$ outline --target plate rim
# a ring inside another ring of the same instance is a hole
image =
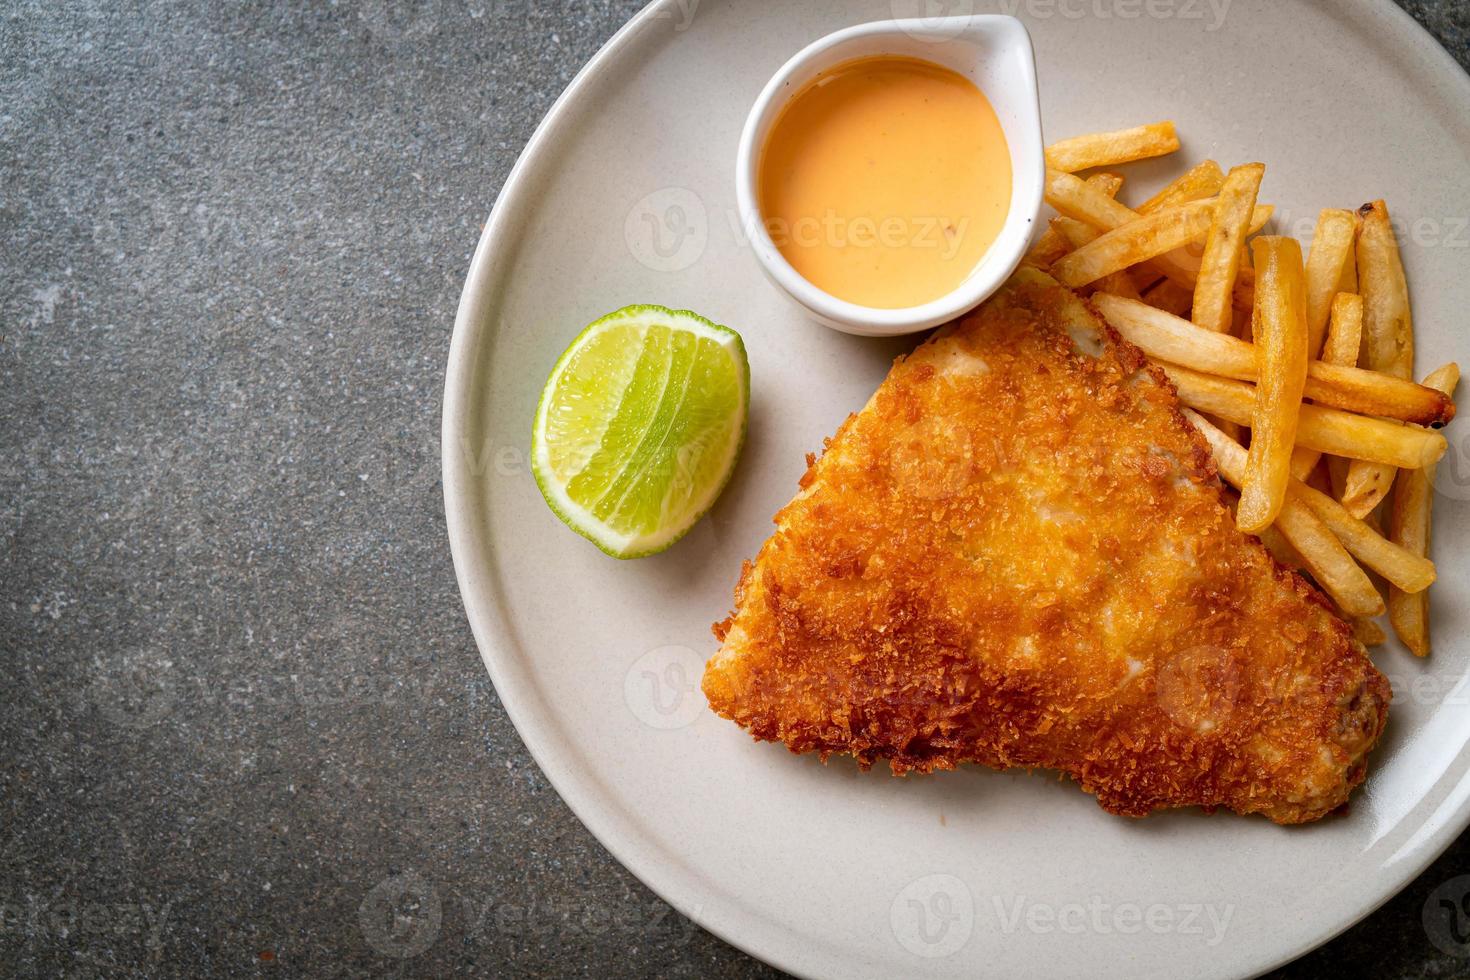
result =
[[[615,860],[659,897],[697,925],[754,959],[805,980],[823,977],[815,969],[823,954],[807,949],[807,963],[796,946],[767,931],[758,945],[747,927],[770,925],[734,903],[725,907],[720,917],[704,917],[694,873],[684,866],[649,860],[643,834],[617,809],[596,798],[598,779],[569,765],[551,734],[556,729],[538,693],[528,689],[509,662],[499,662],[500,631],[510,628],[482,609],[489,555],[476,546],[471,528],[478,522],[475,481],[460,446],[469,426],[475,351],[482,335],[481,308],[492,300],[488,288],[501,258],[493,248],[528,205],[527,191],[547,149],[579,100],[652,22],[678,14],[679,0],[652,0],[617,30],[574,76],[537,125],[498,192],[471,259],[457,309],[447,359],[441,418],[441,471],[447,535],[461,601],[482,660],[504,710],[526,748],[562,801]],[[1296,960],[1344,933],[1405,889],[1470,826],[1469,799],[1457,813],[1425,838],[1414,855],[1398,862],[1389,887],[1372,892],[1341,920],[1247,966],[1249,973],[1228,976],[1259,976]],[[1424,26],[1393,0],[1351,0],[1341,12],[1356,19],[1364,15],[1387,18],[1393,40],[1412,46],[1446,81],[1452,97],[1470,107],[1470,74]],[[492,581],[488,591],[500,596]]]

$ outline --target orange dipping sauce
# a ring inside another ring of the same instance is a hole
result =
[[[758,170],[758,197],[765,225],[779,251],[806,280],[837,298],[875,309],[918,306],[948,294],[970,275],[1004,226],[1011,204],[1012,172],[1010,152],[994,108],[973,82],[948,69],[918,59],[880,55],[840,64],[807,85],[783,108],[766,139]]]

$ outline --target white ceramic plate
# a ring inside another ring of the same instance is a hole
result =
[[[915,12],[917,2],[683,2],[646,8],[579,75],[539,129],[504,187],[471,265],[451,348],[444,413],[444,474],[449,532],[468,617],[499,694],[530,750],[568,804],[619,860],[685,914],[737,946],[795,974],[826,977],[1021,976],[1233,977],[1255,974],[1303,953],[1367,914],[1424,868],[1465,826],[1470,809],[1469,630],[1466,438],[1455,430],[1436,505],[1435,655],[1419,663],[1395,646],[1375,654],[1397,691],[1387,733],[1349,814],[1297,829],[1222,813],[1177,812],[1134,821],[1107,815],[1073,785],[1044,775],[971,770],[905,781],[760,745],[707,710],[696,684],[743,559],[754,555],[804,467],[803,458],[865,401],[905,342],[854,339],[801,319],[763,278],[739,238],[732,178],[737,140],[747,109],[769,75],[804,43],[841,26]],[[1467,351],[1456,337],[1469,304],[1470,79],[1406,16],[1386,2],[1287,3],[1246,0],[994,0],[975,12],[1019,12],[1035,37],[1048,138],[1168,117],[1178,121],[1188,160],[1267,161],[1265,198],[1281,208],[1280,227],[1304,237],[1317,210],[1384,196],[1405,227],[1423,370]],[[560,524],[542,502],[525,462],[537,392],[559,352],[589,320],[632,301],[691,308],[742,331],[750,353],[753,397],[749,440],[738,471],[715,510],[669,553],[631,563],[614,562]],[[1145,185],[1180,165],[1141,168]]]

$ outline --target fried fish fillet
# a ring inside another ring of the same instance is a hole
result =
[[[1257,539],[1238,532],[1205,442],[1183,418],[1169,383],[1072,293],[1042,274],[1024,269],[988,304],[899,360],[863,411],[848,418],[803,476],[798,496],[775,516],[776,531],[742,572],[732,615],[713,629],[724,645],[707,666],[702,687],[713,709],[761,739],[783,741],[793,752],[851,753],[864,768],[885,758],[895,773],[952,768],[964,762],[1061,770],[1113,813],[1138,816],[1169,806],[1225,807],[1287,823],[1313,821],[1344,803],[1384,725],[1391,689],[1346,625],[1311,585],[1275,563]]]

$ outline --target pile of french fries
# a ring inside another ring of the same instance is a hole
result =
[[[1385,612],[1398,638],[1419,657],[1430,652],[1427,592],[1437,573],[1428,557],[1433,471],[1448,445],[1437,429],[1453,418],[1458,365],[1445,364],[1414,384],[1412,316],[1405,273],[1386,204],[1380,199],[1357,210],[1323,210],[1306,255],[1295,238],[1258,234],[1272,217],[1273,207],[1256,203],[1266,167],[1252,162],[1224,171],[1213,159],[1200,163],[1135,208],[1117,200],[1124,178],[1102,169],[1176,152],[1180,145],[1172,121],[1064,140],[1046,149],[1045,199],[1058,213],[1029,252],[1026,261],[1085,294],[1114,329],[1161,367],[1176,388],[1189,418],[1211,445],[1220,476],[1239,492],[1235,518],[1242,531],[1259,536],[1280,562],[1312,576],[1368,646],[1387,639],[1374,619]],[[1381,577],[1387,602],[1369,572]]]

